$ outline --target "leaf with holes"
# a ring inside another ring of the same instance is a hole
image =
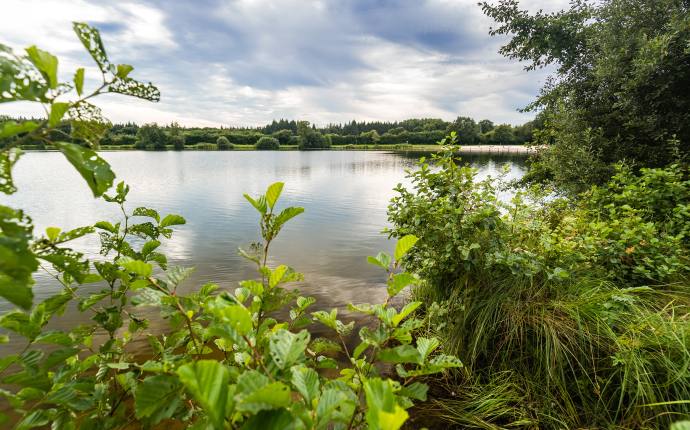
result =
[[[279,368],[284,369],[294,364],[302,362],[305,358],[304,353],[310,340],[310,334],[305,329],[297,333],[292,333],[284,329],[280,329],[274,333],[270,340],[269,349],[271,356],[274,362]]]
[[[64,154],[67,159],[76,169],[88,184],[93,193],[94,197],[99,197],[112,186],[115,175],[111,169],[109,164],[99,156],[92,150],[72,143],[64,142],[54,142],[54,145]]]

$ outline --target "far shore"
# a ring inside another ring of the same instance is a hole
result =
[[[356,151],[386,151],[409,152],[432,152],[441,150],[441,145],[421,145],[399,144],[397,145],[356,145],[334,146],[317,150]],[[519,145],[470,145],[464,146],[460,145],[457,152],[468,153],[505,154],[511,153],[514,154],[530,154],[536,152],[537,148],[533,146]],[[194,145],[185,146],[184,150],[177,150],[181,152],[186,151],[256,151],[257,149],[252,145],[236,145],[231,149],[218,149],[216,144],[198,144]],[[121,151],[144,150],[135,148],[133,145],[100,145],[99,151]],[[298,145],[283,145],[277,150],[284,151],[290,151],[299,150]],[[50,151],[50,148],[41,148],[27,145],[21,149],[29,151]],[[167,145],[165,151],[176,151],[171,145]],[[145,151],[153,151],[150,148]]]

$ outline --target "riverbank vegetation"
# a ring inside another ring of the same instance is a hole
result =
[[[516,1],[484,2],[481,8],[500,25],[491,32],[510,36],[501,52],[512,58],[529,61],[527,70],[553,65],[558,70],[531,108],[540,109],[544,124],[535,134],[535,141],[547,145],[532,160],[527,177],[519,184],[503,184],[491,180],[477,181],[476,173],[456,159],[451,147],[410,173],[411,187],[399,187],[389,209],[392,237],[414,233],[420,240],[402,264],[425,281],[413,289],[413,299],[427,303],[442,301],[423,310],[439,322],[431,325],[448,350],[458,355],[466,367],[441,383],[432,400],[418,409],[422,421],[467,428],[598,428],[653,429],[690,426],[690,362],[690,169],[688,165],[687,107],[690,93],[679,89],[690,84],[690,7],[687,2],[670,0],[647,2],[620,0],[574,2],[569,11],[533,14],[520,10]],[[510,188],[515,196],[509,204],[498,198]]]

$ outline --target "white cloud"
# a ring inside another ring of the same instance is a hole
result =
[[[180,2],[155,0],[126,2],[77,0],[4,0],[0,42],[19,48],[35,44],[60,56],[63,79],[69,79],[76,67],[93,64],[70,29],[72,21],[87,21],[102,29],[105,46],[113,61],[134,64],[136,78],[153,81],[163,92],[159,105],[110,95],[98,102],[112,121],[160,122],[177,121],[185,125],[260,125],[278,118],[303,118],[319,124],[352,120],[398,120],[410,117],[441,117],[449,120],[460,114],[514,124],[528,120],[530,116],[516,111],[533,99],[546,73],[524,73],[521,65],[503,58],[496,53],[500,41],[487,35],[490,20],[482,14],[474,0],[436,0],[379,4],[362,0],[344,2],[289,0],[282,2],[259,0]],[[1,104],[0,114],[41,114],[40,108],[23,104]],[[521,2],[532,10],[541,7],[553,10],[567,5],[567,0]],[[98,72],[90,67],[86,77],[97,78]]]

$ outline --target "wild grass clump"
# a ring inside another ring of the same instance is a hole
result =
[[[445,300],[443,326],[437,330],[447,348],[463,359],[468,375],[452,383],[443,397],[429,406],[439,418],[465,427],[489,428],[493,425],[550,428],[598,427],[639,428],[662,428],[690,413],[690,372],[689,260],[690,186],[688,171],[680,166],[643,170],[637,175],[622,166],[608,185],[592,189],[575,200],[543,198],[533,192],[519,192],[507,205],[496,198],[499,191],[496,181],[475,181],[475,170],[460,165],[450,148],[434,158],[435,169],[423,160],[418,170],[410,174],[414,189],[399,187],[390,207],[391,235],[414,234],[421,239],[406,260],[406,267],[429,281],[412,293],[418,301]],[[475,399],[492,399],[494,407],[503,398],[511,398],[522,414],[507,420],[499,407],[476,411]],[[497,385],[497,381],[509,381],[512,386]]]

